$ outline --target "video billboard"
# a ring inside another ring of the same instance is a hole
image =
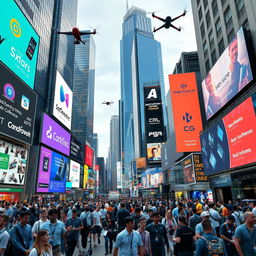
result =
[[[162,169],[160,168],[150,168],[144,171],[143,171],[141,176],[142,184],[143,188],[149,188],[158,187],[158,185],[163,183],[163,176]]]
[[[94,189],[95,187],[96,176],[96,172],[92,169],[88,169],[88,176],[87,189]]]
[[[225,105],[241,90],[253,79],[252,72],[247,49],[245,37],[244,33],[243,28],[240,28],[238,32],[207,75],[205,79],[203,80],[202,85],[204,100],[205,110],[207,119],[211,118],[215,113]]]
[[[205,174],[202,160],[202,154],[193,154],[193,162],[194,170],[195,174],[196,182],[208,182],[208,178]]]
[[[195,73],[186,73],[182,74],[169,75],[170,90],[174,121],[175,132],[176,142],[176,152],[188,152],[201,151],[201,148],[199,135],[202,128],[202,124],[198,93]]]
[[[0,184],[19,185],[24,185],[25,180],[25,176],[27,169],[27,155],[28,153],[26,149],[20,146],[15,145],[7,142],[3,140],[0,140]]]
[[[80,163],[84,163],[84,156],[85,152],[84,145],[80,143],[77,139],[72,136],[71,135],[70,150],[70,157],[76,161]]]
[[[66,188],[66,176],[69,166],[69,159],[64,156],[48,149],[44,147],[41,147],[39,165],[38,178],[37,187],[36,191],[39,192],[46,193],[50,192],[55,193],[64,193]]]
[[[84,178],[83,185],[83,189],[87,189],[88,180],[89,170],[89,169],[87,165],[84,165]]]
[[[71,135],[63,128],[51,118],[46,114],[44,112],[43,116],[43,120],[41,138],[41,142],[46,145],[64,154],[69,155],[70,153],[70,145]]]
[[[72,117],[72,109],[73,93],[63,78],[57,70],[55,89],[54,100],[53,111],[53,115],[64,125],[69,129],[71,129]]]
[[[146,159],[146,157],[142,157],[140,158],[136,158],[136,168],[139,169],[145,169],[147,164]]]
[[[147,155],[148,163],[151,164],[161,164],[161,143],[149,143],[151,144],[147,144]]]
[[[144,87],[144,91],[145,113],[145,123],[146,139],[147,143],[157,143],[164,142],[165,140],[165,130],[163,118],[162,102],[161,97],[161,93],[160,86],[153,86],[149,87]]]
[[[182,160],[182,166],[184,174],[184,183],[187,184],[192,184],[196,182],[195,177],[194,168],[193,164],[192,155],[189,155],[189,156]]]
[[[254,94],[248,98],[228,114],[221,120],[205,131],[201,135],[202,153],[205,172],[207,174],[213,174],[215,173],[251,163],[256,162],[256,143],[255,145],[256,137],[256,94]]]
[[[79,188],[80,184],[80,164],[72,160],[70,162],[70,166],[69,179],[72,183],[72,188]]]
[[[90,167],[93,167],[94,153],[93,149],[87,145],[85,147],[85,164]]]
[[[0,34],[0,60],[28,85],[29,87],[34,88],[34,84],[39,45],[39,37],[31,25],[15,2],[16,1],[10,0],[12,1],[2,1],[1,4],[0,15],[1,19]]]
[[[5,66],[0,61],[0,133],[4,134],[22,142],[29,144],[32,144],[33,136],[33,132],[34,126],[37,96],[32,90],[19,79]]]

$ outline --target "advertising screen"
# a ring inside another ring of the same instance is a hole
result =
[[[206,182],[208,181],[208,177],[205,175],[204,170],[202,159],[202,155],[200,154],[193,154],[194,171],[195,173],[196,182]]]
[[[37,95],[19,79],[5,66],[0,61],[0,133],[4,134],[20,141],[28,144],[32,144],[34,123],[34,119],[36,108]]]
[[[136,168],[139,169],[145,169],[146,167],[147,162],[146,161],[146,157],[142,157],[140,158],[136,158]]]
[[[63,193],[65,192],[66,180],[66,174],[69,168],[69,159],[64,156],[48,149],[44,147],[41,147],[39,164],[38,179],[37,192],[48,193],[46,192]]]
[[[43,117],[43,121],[41,138],[41,142],[48,146],[57,150],[58,151],[67,155],[69,155],[70,151],[70,141],[71,137],[70,133],[69,133],[46,114],[44,112]]]
[[[147,144],[147,155],[148,163],[151,164],[161,164],[161,143],[150,143],[152,144]]]
[[[254,95],[248,98],[242,103],[234,109],[221,120],[205,131],[201,134],[202,152],[205,174],[211,174],[232,168],[255,162],[256,162],[256,121],[256,93]]]
[[[198,93],[195,73],[186,73],[182,74],[169,75],[170,90],[173,112],[174,122],[176,141],[176,152],[188,152],[201,151],[201,148],[199,135],[202,128],[202,124]]]
[[[37,60],[39,45],[39,37],[22,12],[14,1],[2,1],[1,4],[0,15],[1,19],[0,34],[0,60],[7,66],[30,87],[34,89],[34,84],[36,69]]]
[[[85,164],[89,166],[89,167],[93,167],[93,163],[94,153],[93,149],[91,148],[87,145],[85,147]]]
[[[69,179],[72,183],[72,187],[75,188],[79,188],[80,184],[80,164],[72,160],[70,162],[70,166]]]
[[[57,70],[55,89],[54,100],[53,111],[53,115],[64,125],[69,129],[71,129],[72,115],[72,107],[73,93],[63,78]]]
[[[88,171],[88,176],[87,189],[94,189],[95,187],[96,176],[96,172],[94,170],[90,169]]]
[[[80,177],[79,188],[82,188],[83,189],[84,175],[84,165],[80,165]]]
[[[87,189],[88,179],[89,172],[88,174],[89,169],[87,165],[84,165],[84,176],[83,185],[83,189]]]
[[[149,87],[144,87],[144,91],[145,113],[145,121],[146,139],[147,143],[157,143],[164,142],[165,140],[165,129],[163,119],[163,113],[162,106],[161,93],[160,86],[153,86]]]
[[[187,184],[191,184],[195,183],[195,175],[193,165],[192,155],[189,156],[182,160],[182,166],[184,174],[184,183]]]
[[[20,146],[19,146],[0,140],[0,184],[20,185],[24,185],[25,180],[25,176],[27,168],[27,155],[28,153],[26,149]]]
[[[160,168],[150,168],[142,172],[142,177],[141,175],[142,183],[143,188],[147,188],[158,187],[158,185],[163,183],[163,176],[162,169]]]
[[[70,157],[75,160],[81,163],[85,162],[84,161],[84,153],[85,153],[84,149],[84,145],[83,145],[76,139],[72,136],[71,135],[70,150]]]
[[[202,83],[203,94],[204,98],[205,109],[207,120],[212,116],[229,101],[241,90],[253,79],[244,33],[243,28],[241,28],[238,32],[207,75],[205,79]]]

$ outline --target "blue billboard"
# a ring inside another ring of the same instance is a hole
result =
[[[39,44],[39,37],[14,0],[10,0],[6,1],[1,1],[0,18],[1,16],[0,37],[0,60],[7,66],[20,78],[26,83],[29,87],[34,88],[34,83],[36,71],[37,58],[38,54]]]

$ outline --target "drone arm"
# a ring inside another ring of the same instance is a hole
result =
[[[166,20],[160,17],[155,15],[155,14],[151,15],[154,17],[152,18],[156,18],[162,21],[162,22],[166,22],[164,21]]]
[[[59,32],[61,31],[57,32],[59,34],[72,35],[74,34],[71,32]]]
[[[185,11],[184,13],[172,19],[171,22],[172,22],[184,16],[185,16]]]
[[[165,28],[165,24],[156,29],[154,28],[153,32],[155,32],[163,28],[164,26]]]
[[[179,28],[171,24],[170,26],[180,32],[181,30],[181,28]]]

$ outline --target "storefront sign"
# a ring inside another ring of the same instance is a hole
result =
[[[23,192],[23,189],[15,188],[0,188],[0,192]]]

